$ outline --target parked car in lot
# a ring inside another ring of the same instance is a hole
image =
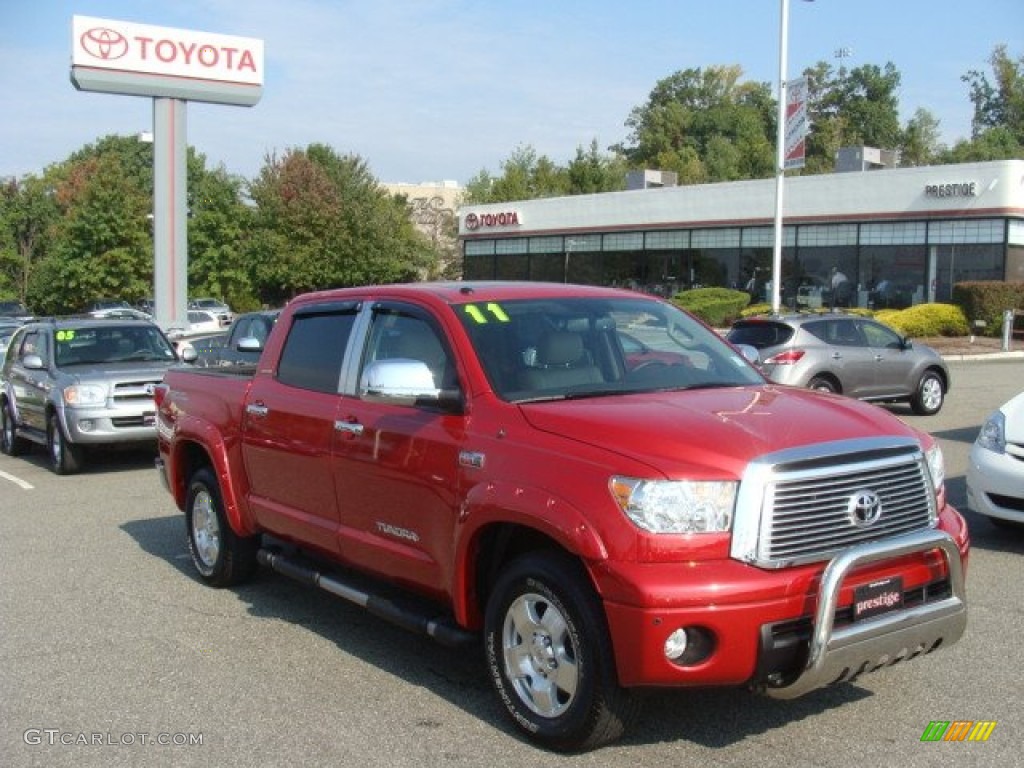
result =
[[[1004,524],[1024,528],[1024,392],[1021,392],[990,415],[984,423],[971,449],[967,474],[968,505],[973,510],[987,517],[996,524]]]
[[[223,330],[221,320],[212,312],[205,310],[197,310],[189,309],[187,315],[189,326],[184,335],[215,333]]]
[[[879,322],[855,315],[829,313],[824,314],[753,317],[737,321],[728,332],[727,339],[734,344],[746,344],[756,348],[759,354],[758,367],[775,383],[838,393],[860,399],[881,402],[907,401],[917,415],[931,415],[940,411],[951,382],[948,367],[938,352],[924,344],[915,344]]]
[[[9,323],[0,321],[0,363],[2,363],[3,358],[11,338],[16,331],[21,325],[20,323]]]
[[[115,308],[91,310],[88,314],[92,317],[103,319],[127,319],[152,320],[152,316],[141,310],[129,307],[113,307]]]
[[[280,310],[265,310],[241,314],[236,317],[226,335],[221,337],[218,343],[202,347],[192,343],[197,353],[196,365],[205,366],[251,365],[257,363],[270,332],[280,314]]]
[[[15,331],[0,372],[0,451],[12,457],[26,452],[33,442],[47,447],[52,469],[58,474],[70,474],[82,469],[87,448],[120,444],[155,444],[155,414],[152,393],[168,368],[179,361],[172,345],[156,325],[146,321],[70,318],[29,323]]]
[[[0,302],[0,320],[18,322],[25,322],[32,319],[32,315],[22,302],[15,300],[4,300]]]
[[[213,298],[199,298],[190,300],[188,304],[188,310],[200,310],[212,313],[218,320],[222,328],[230,325],[234,318],[234,314],[229,306],[220,300]]]

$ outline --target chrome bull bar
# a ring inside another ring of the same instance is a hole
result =
[[[954,644],[966,630],[967,614],[964,574],[959,551],[951,536],[940,530],[925,530],[882,541],[858,545],[835,557],[823,571],[817,608],[805,668],[796,679],[787,685],[766,688],[764,692],[774,699],[794,699],[812,690],[834,683],[852,680],[862,674]],[[951,594],[944,599],[858,621],[834,630],[834,619],[842,584],[852,569],[877,561],[936,549],[943,553],[947,565]]]

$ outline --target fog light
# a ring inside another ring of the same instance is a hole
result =
[[[685,652],[688,645],[687,630],[682,628],[676,630],[669,635],[664,644],[664,653],[667,658],[674,661],[678,660]]]
[[[78,426],[80,431],[85,432],[91,432],[94,428],[95,424],[93,420],[89,419],[83,419],[78,421]]]
[[[663,650],[667,659],[680,666],[692,666],[705,662],[714,652],[716,645],[715,635],[706,628],[698,626],[690,626],[675,630],[666,639]]]

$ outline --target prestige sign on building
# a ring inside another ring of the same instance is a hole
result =
[[[247,106],[254,105],[261,97],[264,72],[263,40],[83,16],[73,16],[72,79],[78,89],[102,92],[163,97]]]

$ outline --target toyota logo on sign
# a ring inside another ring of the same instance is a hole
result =
[[[471,212],[466,215],[465,220],[465,225],[468,230],[475,230],[479,228],[480,224],[479,218],[477,214]]]
[[[83,50],[95,58],[107,61],[119,59],[126,55],[129,49],[128,41],[121,33],[109,28],[91,28],[82,34],[80,40]]]
[[[855,526],[864,527],[872,525],[881,517],[882,511],[881,500],[876,492],[868,490],[861,490],[850,497],[847,508],[848,517]]]

